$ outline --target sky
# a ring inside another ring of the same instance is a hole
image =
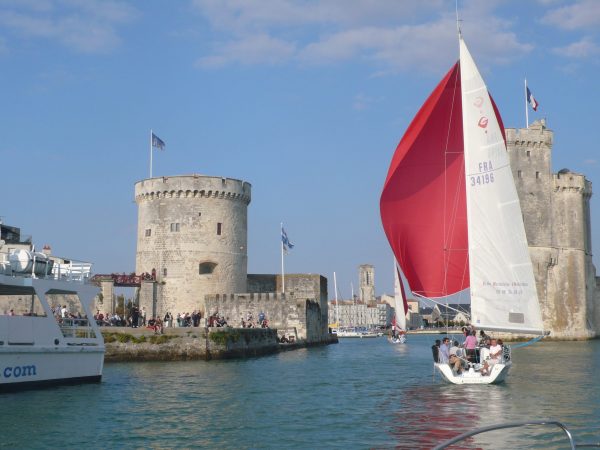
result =
[[[417,110],[458,57],[455,0],[182,0],[178,1],[0,0],[0,72],[1,90],[0,189],[3,193],[0,214],[5,224],[17,226],[39,246],[50,244],[54,254],[94,263],[94,273],[135,271],[137,213],[133,184],[149,176],[149,134],[151,129],[167,144],[164,152],[154,152],[153,176],[199,174],[242,179],[252,184],[252,201],[248,210],[248,273],[277,273],[280,269],[280,222],[295,246],[286,259],[287,273],[320,273],[332,281],[335,270],[341,296],[350,298],[351,283],[357,288],[359,264],[374,264],[377,295],[393,292],[393,260],[379,217],[379,197],[394,149]],[[553,171],[568,168],[600,186],[599,125],[600,1],[522,0],[458,1],[463,36],[497,103],[506,127],[525,127],[524,77],[541,107],[529,112],[530,122],[544,117],[554,133]],[[600,264],[600,194],[591,198],[594,262]]]

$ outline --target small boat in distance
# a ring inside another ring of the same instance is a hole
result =
[[[0,351],[0,392],[52,385],[100,381],[102,374],[105,348],[102,335],[93,317],[91,305],[100,288],[89,284],[91,264],[64,260],[23,248],[18,248],[7,253],[0,252]],[[15,244],[26,248],[23,242],[10,242],[11,246]],[[0,239],[0,249],[7,242]]]
[[[395,261],[394,263],[395,286],[394,289],[394,316],[392,322],[391,334],[388,339],[390,343],[397,344],[404,344],[406,341],[406,315],[408,312],[408,305],[403,284]]]
[[[388,240],[414,295],[435,301],[470,288],[471,324],[481,330],[515,332],[531,335],[544,335],[543,324],[519,200],[507,153],[503,125],[497,108],[459,32],[460,57],[425,102],[407,129],[394,154],[381,195],[380,207],[383,226]],[[490,384],[504,381],[511,366],[511,360],[494,357],[489,373],[484,361],[470,361],[464,371],[459,366],[456,373],[446,362],[434,364],[446,381],[457,384]]]

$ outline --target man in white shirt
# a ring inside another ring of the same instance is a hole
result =
[[[489,358],[483,362],[482,375],[490,375],[494,365],[502,361],[502,352],[503,354],[502,346],[498,344],[496,339],[492,339],[491,344],[489,350]]]
[[[490,352],[490,360],[487,362],[492,366],[497,363],[500,363],[502,359],[502,346],[498,344],[496,339],[492,339],[491,341]]]

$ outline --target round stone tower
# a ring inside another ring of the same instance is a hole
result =
[[[140,299],[140,306],[145,306],[148,315],[163,316],[168,310],[175,318],[177,314],[199,310],[205,315],[205,294],[245,293],[247,281],[247,207],[251,200],[251,185],[245,181],[227,178],[196,175],[187,175],[146,179],[135,183],[135,199],[138,206],[138,218],[136,264],[136,273],[156,273],[157,284],[151,304]]]

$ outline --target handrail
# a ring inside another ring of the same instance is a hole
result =
[[[584,443],[577,445],[574,441],[572,435],[565,425],[560,422],[552,420],[543,420],[539,421],[512,422],[501,424],[497,424],[479,428],[459,435],[436,446],[433,450],[442,450],[469,437],[486,432],[508,428],[515,428],[524,426],[541,425],[555,425],[559,427],[563,430],[569,441],[571,450],[575,450],[576,448],[591,447],[596,447],[600,448],[600,441],[597,443]]]

